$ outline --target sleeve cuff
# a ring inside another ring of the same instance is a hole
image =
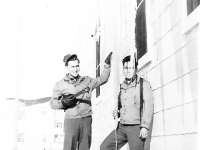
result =
[[[144,121],[143,122],[142,120],[141,127],[145,128],[149,130],[149,128],[150,124]]]
[[[110,65],[105,63],[104,67],[106,68],[110,68],[112,66]]]

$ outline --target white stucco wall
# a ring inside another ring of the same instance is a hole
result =
[[[156,0],[146,1],[147,38],[148,49],[147,52],[139,61],[139,67],[138,74],[142,76],[150,82],[153,89],[155,106],[154,111],[154,117],[150,150],[196,150],[197,138],[197,116],[198,86],[198,59],[199,39],[199,22],[197,14],[199,7],[189,16],[186,15],[186,1],[176,0],[170,0],[164,1]],[[133,12],[134,4],[129,0],[119,0],[117,1],[99,1],[100,27],[97,29],[100,31],[101,39],[101,58],[103,63],[104,54],[113,51],[117,56],[113,57],[120,59],[131,52],[134,48],[134,10]],[[114,121],[111,115],[111,112],[114,107],[114,94],[117,94],[116,86],[121,80],[112,72],[117,72],[116,66],[114,66],[108,83],[101,88],[102,90],[100,98],[96,99],[97,102],[93,108],[94,112],[93,119],[93,137],[92,150],[99,149],[99,146],[102,141],[114,128]],[[118,63],[118,68],[122,67]],[[111,92],[113,88],[115,92]]]

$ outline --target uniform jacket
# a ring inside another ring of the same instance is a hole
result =
[[[106,64],[104,65],[104,69],[100,77],[95,78],[87,77],[89,76],[79,77],[78,79],[75,83],[70,81],[70,80],[67,76],[55,84],[52,97],[51,98],[50,105],[52,109],[61,109],[63,106],[60,100],[58,100],[58,97],[64,94],[66,95],[69,94],[75,94],[80,91],[89,86],[90,90],[88,93],[82,94],[76,98],[79,99],[83,99],[79,102],[78,102],[76,106],[72,108],[67,109],[65,112],[65,118],[79,118],[88,116],[92,114],[91,98],[92,94],[92,90],[93,90],[97,87],[106,83],[107,82],[110,75],[110,65]]]
[[[136,79],[129,84],[125,81],[121,84],[120,91],[119,99],[121,104],[120,113],[120,123],[125,124],[141,124],[141,127],[145,127],[145,128],[149,129],[149,128],[153,113],[153,93],[150,85],[147,81],[143,79],[143,102],[144,100],[143,106],[142,117],[140,120],[140,79],[137,75],[136,78]]]

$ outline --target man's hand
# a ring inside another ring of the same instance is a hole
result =
[[[110,53],[107,57],[105,61],[106,64],[111,65],[111,57],[113,52],[110,52]]]
[[[74,97],[74,94],[69,94],[67,95],[63,95],[58,97],[58,100],[61,100],[61,102],[64,108],[65,109],[73,107],[76,105],[77,101]]]
[[[141,128],[140,133],[140,138],[145,139],[147,138],[148,134],[148,129],[144,128]]]
[[[112,114],[114,118],[114,119],[118,118],[118,110],[114,109],[116,110],[113,110]]]

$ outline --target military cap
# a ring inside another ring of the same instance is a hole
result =
[[[131,61],[131,55],[127,55],[129,56],[124,57],[122,61],[123,65],[124,65],[125,62]],[[134,53],[134,57],[133,61],[134,60],[135,67],[137,70],[138,63],[137,56],[136,58],[136,53]]]
[[[75,59],[78,59],[76,54],[71,54],[73,55],[70,54],[66,54],[68,55],[64,56],[63,62],[65,63],[65,67],[68,62],[70,58],[75,57],[77,58]]]

